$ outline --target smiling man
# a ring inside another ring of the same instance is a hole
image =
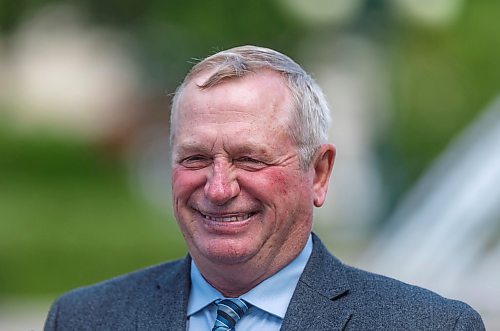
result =
[[[189,255],[184,259],[142,270],[64,295],[54,303],[45,326],[46,330],[65,329],[113,330],[120,329],[184,330],[391,330],[483,330],[484,326],[478,313],[464,303],[444,298],[430,291],[344,265],[329,253],[312,232],[313,208],[323,206],[335,157],[335,147],[327,142],[329,110],[320,88],[302,68],[285,55],[266,48],[244,46],[217,53],[195,65],[177,91],[173,101],[171,124],[173,204],[176,218],[189,249]]]

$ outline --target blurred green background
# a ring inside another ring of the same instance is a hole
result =
[[[363,226],[357,239],[340,241],[336,248],[347,257],[354,255],[385,221],[402,196],[449,143],[497,96],[500,85],[500,26],[498,22],[500,2],[494,0],[425,2],[411,1],[304,1],[294,0],[256,1],[56,1],[0,1],[0,298],[45,296],[47,300],[74,287],[92,283],[145,266],[184,256],[186,248],[169,209],[168,156],[168,120],[170,95],[194,62],[219,50],[243,44],[252,44],[274,48],[294,58],[315,76],[322,76],[316,64],[334,62],[346,38],[361,39],[373,46],[374,52],[360,56],[376,56],[384,77],[370,76],[375,89],[380,78],[386,86],[386,102],[365,113],[366,126],[374,127],[369,144],[384,192],[384,201]],[[334,224],[319,224],[327,240],[343,236],[342,229],[355,218],[348,210],[336,215]],[[153,173],[165,177],[165,181],[148,177]],[[338,108],[332,106],[334,129]],[[333,141],[345,150],[349,145]],[[337,162],[343,162],[341,149]]]
[[[43,136],[16,138],[3,136],[0,148],[2,157],[1,168],[2,174],[0,197],[1,222],[0,241],[0,292],[4,295],[57,293],[84,284],[101,280],[139,267],[182,256],[185,250],[174,222],[157,214],[131,193],[126,183],[123,166],[115,159],[110,159],[79,143],[72,143]]]

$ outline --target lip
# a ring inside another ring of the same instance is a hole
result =
[[[205,220],[214,222],[231,223],[238,222],[242,222],[247,220],[252,217],[255,213],[256,212],[250,212],[228,213],[210,213],[199,211],[198,211]]]
[[[221,234],[229,234],[233,235],[241,232],[245,228],[251,225],[256,216],[259,212],[232,212],[222,213],[218,212],[216,213],[197,210],[196,211],[199,216],[199,218],[207,231],[214,233]]]

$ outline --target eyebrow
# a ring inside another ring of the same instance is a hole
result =
[[[211,149],[207,147],[203,144],[197,143],[193,141],[187,141],[189,142],[184,142],[180,144],[178,144],[171,150],[173,151],[177,151],[177,153],[183,153],[202,152],[208,152],[206,151]]]
[[[224,146],[224,150],[230,154],[257,154],[267,155],[269,152],[269,150],[265,144],[260,144],[250,141],[243,143],[245,144],[234,146]],[[204,142],[198,142],[193,140],[189,141],[189,140],[184,142],[177,145],[176,150],[180,153],[192,153],[196,152],[207,153],[211,152],[212,150],[211,146],[207,146]]]

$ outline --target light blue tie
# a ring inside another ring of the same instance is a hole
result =
[[[217,306],[217,315],[215,323],[211,331],[229,331],[234,330],[235,325],[241,318],[250,307],[251,305],[238,298],[233,298],[231,299],[224,299],[216,300],[215,303]]]

